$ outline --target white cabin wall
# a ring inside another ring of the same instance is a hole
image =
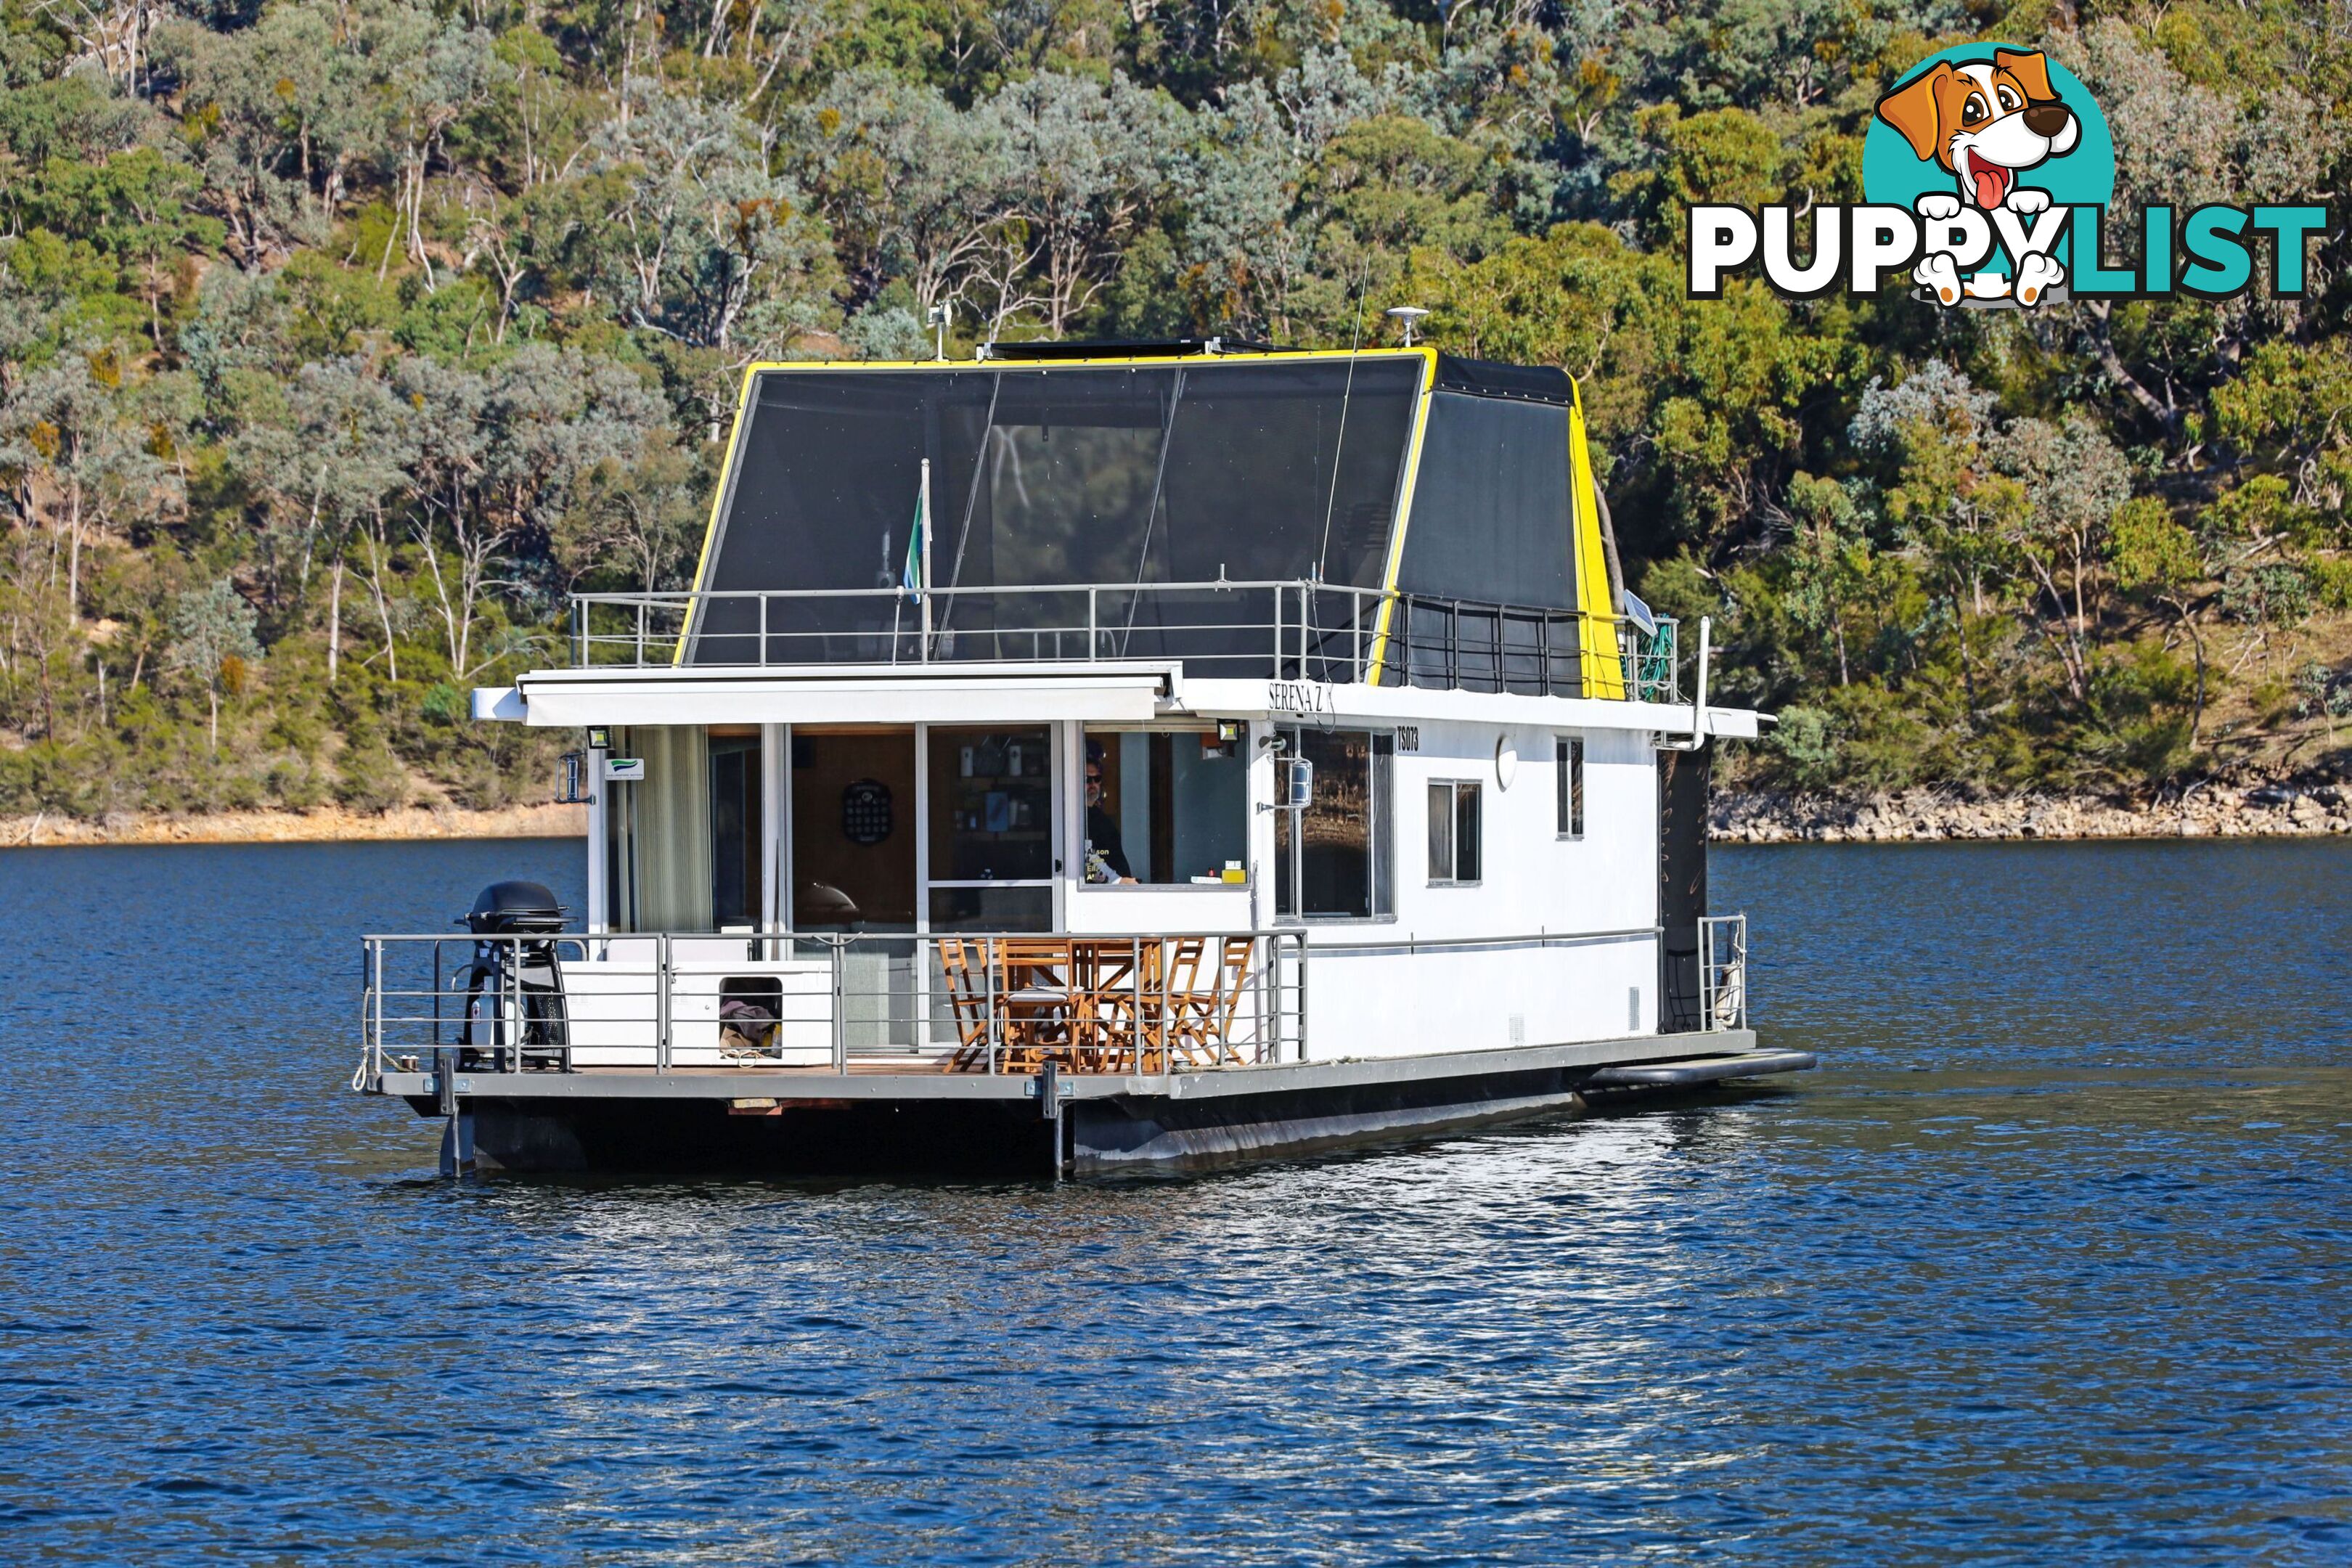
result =
[[[1096,934],[1244,931],[1250,929],[1251,912],[1250,889],[1241,883],[1212,887],[1145,885],[1095,886],[1070,879],[1067,883],[1068,930],[1076,933]]]
[[[1656,753],[1647,732],[1602,731],[1586,733],[1586,818],[1583,842],[1559,844],[1559,871],[1572,898],[1580,931],[1654,926],[1657,918],[1660,878]],[[1555,776],[1547,757],[1547,784]]]
[[[1617,930],[1654,924],[1657,896],[1657,829],[1654,758],[1644,735],[1600,731],[1586,734],[1585,834],[1580,840],[1558,836],[1555,738],[1571,731],[1480,724],[1423,723],[1420,751],[1395,758],[1397,910],[1399,927],[1415,938],[1438,939]],[[1484,826],[1482,882],[1475,886],[1432,887],[1428,876],[1426,790],[1431,782],[1470,778],[1481,783]],[[1498,787],[1495,747],[1507,733],[1517,745],[1519,762],[1511,788]]]
[[[1418,752],[1399,753],[1394,763],[1396,920],[1392,922],[1316,924],[1309,984],[1308,1057],[1391,1056],[1611,1038],[1655,1030],[1657,956],[1653,936],[1611,936],[1588,942],[1513,943],[1489,948],[1417,948],[1419,942],[1649,930],[1656,922],[1658,864],[1654,755],[1646,733],[1586,731],[1584,836],[1566,840],[1558,834],[1556,737],[1576,731],[1486,723],[1423,721]],[[1482,882],[1475,886],[1430,886],[1426,840],[1427,785],[1441,779],[1477,779],[1483,789]],[[1496,744],[1507,732],[1517,744],[1519,761],[1510,788],[1498,785]]]
[[[1655,942],[1643,939],[1414,951],[1403,944],[1339,951],[1319,942],[1311,950],[1308,988],[1308,1058],[1385,1058],[1619,1038],[1654,1030]],[[1356,934],[1366,942],[1381,940],[1360,927]]]

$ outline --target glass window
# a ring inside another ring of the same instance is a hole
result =
[[[761,741],[756,730],[746,732],[713,728],[709,743],[712,880],[713,929],[757,925],[761,919]]]
[[[1051,887],[1033,885],[941,887],[935,884],[929,895],[929,925],[933,931],[1040,931],[1053,929]]]
[[[1482,793],[1480,784],[1473,781],[1458,784],[1455,794],[1455,880],[1472,884],[1482,879]]]
[[[1557,802],[1557,832],[1561,837],[1580,838],[1584,831],[1584,743],[1581,739],[1558,738],[1556,742]]]
[[[1276,908],[1289,918],[1370,919],[1393,914],[1390,810],[1393,737],[1384,732],[1309,730],[1283,731],[1284,756],[1302,756],[1314,764],[1313,798],[1306,809],[1276,811]]]
[[[1212,886],[1244,880],[1249,816],[1246,753],[1238,742],[1220,741],[1214,730],[1137,731],[1087,730],[1085,738],[1085,841],[1081,873],[1087,882]]]
[[[1433,883],[1451,882],[1454,879],[1454,784],[1450,782],[1435,782],[1427,786],[1427,855],[1428,879]]]
[[[1478,882],[1482,877],[1481,784],[1474,781],[1436,781],[1428,785],[1427,799],[1428,809],[1429,880],[1433,885],[1460,885]]]
[[[1053,874],[1050,730],[1043,725],[999,730],[934,729],[930,732],[930,880],[935,884],[1049,880]]]

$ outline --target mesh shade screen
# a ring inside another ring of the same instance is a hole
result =
[[[901,577],[923,459],[931,461],[930,573],[935,587],[992,591],[943,595],[934,606],[935,658],[1076,657],[1116,657],[1241,655],[1244,624],[1268,626],[1273,602],[1240,595],[1158,595],[1134,584],[1313,577],[1370,588],[1380,586],[1423,366],[1420,357],[1376,358],[1103,367],[997,366],[945,372],[782,372],[762,374],[741,438],[733,488],[698,588],[708,591],[895,588]],[[688,663],[808,662],[911,657],[916,612],[896,594],[862,598],[772,601],[763,610],[751,600],[709,602],[697,615]],[[1085,595],[994,591],[1028,585],[1108,584],[1090,631]]]
[[[1568,409],[1556,405],[1440,392],[1433,398],[1397,584],[1402,592],[1491,603],[1568,609],[1574,607]]]

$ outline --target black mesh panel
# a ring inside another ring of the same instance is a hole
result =
[[[1407,531],[1398,586],[1402,592],[1491,603],[1574,608],[1568,412],[1559,405],[1440,392],[1434,395]]]
[[[778,372],[761,375],[730,502],[700,587],[708,591],[895,588],[901,576],[922,459],[931,460],[931,575],[936,587],[988,590],[934,600],[934,659],[1182,656],[1225,674],[1266,672],[1277,608],[1269,591],[1154,595],[1152,583],[1314,578],[1373,589],[1381,584],[1422,366],[1417,358],[1153,364],[1130,368],[1011,365],[939,372]],[[917,658],[920,609],[894,593],[832,600],[713,601],[702,610],[689,662],[745,664],[764,656],[771,663]],[[1309,668],[1359,656],[1366,639],[1347,595],[1323,593],[1306,607],[1307,632],[1285,642],[1294,664],[1302,641]],[[1091,583],[1115,585],[1097,596],[993,589]],[[1281,613],[1295,628],[1301,613],[1294,596]]]

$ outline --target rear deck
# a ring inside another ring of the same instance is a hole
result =
[[[1310,1041],[1312,946],[1303,932],[782,938],[539,935],[368,937],[367,1047],[353,1084],[446,1121],[444,1165],[535,1170],[754,1168],[774,1173],[939,1167],[1082,1174],[1188,1164],[1581,1109],[1587,1093],[1662,1089],[1809,1068],[1810,1056],[1759,1051],[1745,1024],[1745,933],[1737,917],[1710,923],[1699,1030],[1467,1050],[1406,1037]],[[1386,956],[1405,964],[1447,957],[1444,943]],[[1594,937],[1533,938],[1538,948]]]

